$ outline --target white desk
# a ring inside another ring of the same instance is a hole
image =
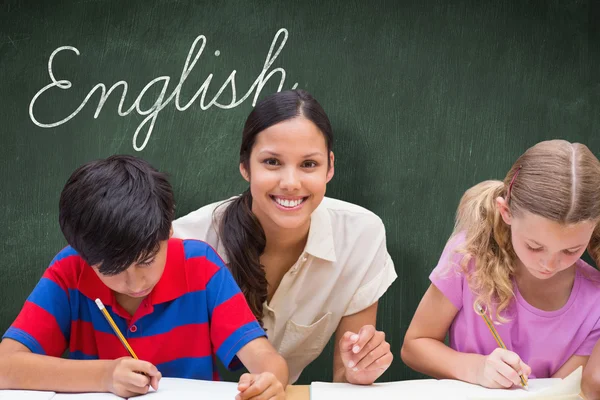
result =
[[[118,397],[107,394],[100,393],[96,394],[56,394],[52,392],[20,391],[7,391],[0,390],[0,400],[51,400],[55,397],[55,400],[78,400],[76,399],[85,400],[118,400]],[[310,386],[306,385],[299,385],[295,386],[288,386],[286,392],[287,400],[309,400],[309,390]],[[152,400],[157,396],[149,395],[137,397],[135,398],[140,400],[148,398],[148,400]],[[230,400],[234,400],[234,396],[232,396]]]

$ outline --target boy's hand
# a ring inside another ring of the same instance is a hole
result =
[[[393,361],[393,356],[390,350],[390,345],[385,340],[385,333],[376,330],[372,325],[365,325],[360,329],[358,333],[346,332],[341,339],[339,343],[340,352],[343,364],[345,368],[345,375],[346,379],[349,383],[366,385],[371,384],[386,371]]]
[[[148,362],[134,359],[130,357],[124,357],[115,360],[110,364],[105,381],[106,391],[111,392],[120,397],[131,397],[147,393],[150,386],[156,390],[158,389],[158,383],[162,376],[156,367],[152,364]]]
[[[477,383],[482,386],[490,388],[509,388],[513,386],[521,386],[521,381],[519,375],[520,372],[526,377],[531,374],[531,368],[521,360],[517,354],[508,350],[497,348],[493,352],[483,359],[483,365],[479,369]]]
[[[238,384],[238,390],[241,392],[236,396],[236,400],[281,400],[285,399],[285,392],[282,384],[271,372],[265,372],[260,374],[251,374],[247,373],[242,375]]]

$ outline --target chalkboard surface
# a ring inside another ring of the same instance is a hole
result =
[[[380,302],[378,326],[386,332],[397,359],[382,380],[397,380],[419,377],[400,362],[399,352],[403,336],[451,229],[456,205],[464,190],[483,179],[502,178],[516,157],[532,144],[551,137],[586,143],[597,155],[600,150],[600,42],[597,1],[529,1],[431,0],[175,1],[159,0],[9,1],[0,4],[0,221],[0,331],[4,332],[56,252],[65,245],[57,221],[59,193],[71,172],[83,162],[117,153],[137,154],[170,174],[178,202],[178,217],[202,205],[239,193],[247,186],[238,173],[237,158],[243,123],[255,100],[275,91],[297,87],[310,91],[326,108],[335,130],[336,175],[328,187],[328,195],[366,206],[380,216],[386,225],[389,250],[394,260],[399,278]],[[331,379],[331,346],[303,373],[300,382]]]

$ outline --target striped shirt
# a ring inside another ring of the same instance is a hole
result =
[[[60,357],[68,347],[71,359],[114,359],[129,355],[93,301],[99,297],[139,358],[153,363],[165,377],[173,377],[212,380],[219,380],[215,357],[231,370],[240,363],[235,354],[249,342],[265,335],[248,306],[245,298],[218,254],[206,243],[194,240],[169,239],[166,264],[162,277],[152,291],[143,301],[132,317],[116,301],[114,293],[101,281],[93,270],[72,247],[66,247],[56,256],[27,300],[18,316],[3,337],[19,341],[34,353]]]

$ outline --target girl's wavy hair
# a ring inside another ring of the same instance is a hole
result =
[[[460,267],[467,276],[470,288],[476,296],[476,301],[484,307],[495,320],[502,322],[508,320],[501,315],[510,304],[514,296],[512,281],[515,271],[516,256],[511,241],[510,226],[503,221],[496,203],[497,197],[504,197],[513,216],[518,217],[526,211],[565,225],[588,221],[598,222],[600,218],[600,162],[585,145],[561,140],[543,141],[530,148],[515,162],[503,181],[485,181],[467,190],[461,199],[456,215],[453,237],[459,234],[466,234],[465,243],[457,250],[464,255]],[[596,264],[600,267],[600,229],[597,224],[587,249]],[[475,265],[469,267],[472,259]]]

